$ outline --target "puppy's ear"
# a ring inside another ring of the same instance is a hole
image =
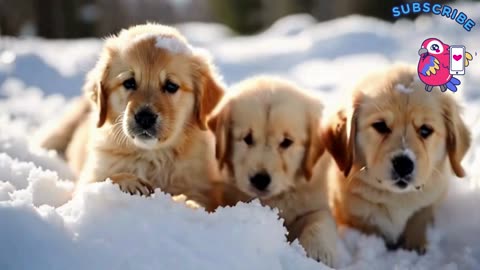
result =
[[[92,71],[91,70],[87,76],[86,81],[84,85],[83,90],[86,96],[94,103],[98,113],[97,127],[102,127],[106,120],[107,112],[107,102],[108,96],[105,88],[105,84],[109,69],[109,63],[111,58],[108,50],[104,50],[103,54]]]
[[[461,162],[463,158],[470,146],[471,142],[471,134],[469,130],[462,119],[460,115],[460,111],[459,107],[452,98],[449,97],[444,105],[444,117],[447,133],[446,143],[447,149],[448,154],[453,172],[459,177],[465,177],[465,171],[462,166]]]
[[[316,163],[321,156],[324,152],[325,148],[324,144],[322,141],[322,137],[320,127],[321,127],[319,115],[315,114],[311,114],[309,117],[308,130],[308,138],[305,156],[304,159],[304,174],[306,179],[309,180],[311,179],[313,173],[313,169]]]
[[[350,172],[355,158],[355,149],[356,125],[357,111],[355,108],[352,114],[349,118],[344,110],[340,110],[329,122],[327,126],[324,130],[323,137],[326,149],[330,152],[339,168],[347,177]]]
[[[222,110],[217,110],[217,112],[211,115],[208,120],[208,126],[214,133],[216,138],[215,143],[216,143],[215,150],[216,159],[218,160],[220,169],[223,169],[224,164],[225,165],[228,154],[229,148],[229,142],[231,133],[230,126],[230,110],[228,106],[223,106]]]
[[[215,71],[212,65],[208,63],[208,59],[203,59],[203,57],[197,57],[197,68],[196,68],[199,73],[196,77],[199,82],[197,84],[196,95],[195,108],[195,112],[197,117],[197,121],[201,129],[207,130],[207,118],[208,116],[219,102],[223,96],[224,92],[224,87],[218,76]]]

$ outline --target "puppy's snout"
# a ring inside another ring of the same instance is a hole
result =
[[[137,112],[134,117],[135,117],[135,121],[138,126],[144,129],[148,129],[154,126],[156,122],[157,118],[157,115],[147,108],[144,108]]]
[[[398,156],[397,156],[392,159],[392,163],[394,171],[400,178],[405,178],[410,175],[413,171],[415,166],[414,163],[411,158],[406,155],[400,155]]]
[[[250,181],[253,186],[260,191],[265,191],[271,182],[271,178],[269,174],[266,172],[260,172],[251,177],[250,176]]]

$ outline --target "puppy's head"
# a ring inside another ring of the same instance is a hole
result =
[[[216,77],[212,67],[205,55],[191,47],[181,35],[173,28],[156,24],[148,24],[133,27],[122,31],[117,35],[107,39],[99,60],[96,66],[88,75],[84,90],[96,105],[98,116],[97,127],[111,129],[112,139],[122,144],[131,144],[143,149],[155,149],[162,146],[172,144],[187,127],[197,126],[202,129],[206,129],[206,117],[223,95],[223,89]]]
[[[371,75],[354,89],[352,104],[344,110],[338,112],[325,130],[325,142],[327,149],[331,152],[339,167],[347,177],[357,177],[379,188],[395,192],[402,192],[422,189],[426,182],[435,180],[435,174],[440,174],[449,159],[454,174],[462,178],[465,173],[460,163],[470,144],[470,134],[460,116],[459,107],[451,95],[438,91],[426,92],[422,83],[418,81],[414,69],[407,66],[396,66],[384,72]]]
[[[236,186],[242,191],[252,196],[265,199],[279,194],[293,187],[297,181],[305,181],[310,179],[314,165],[323,152],[323,145],[320,138],[319,123],[323,107],[318,100],[304,93],[288,82],[273,78],[259,77],[242,82],[229,92],[229,96],[217,108],[209,120],[209,127],[216,132],[216,155],[221,167],[225,166],[235,181]]]

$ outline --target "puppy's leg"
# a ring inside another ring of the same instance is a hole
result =
[[[119,173],[113,175],[109,177],[112,181],[114,183],[119,185],[121,190],[128,193],[132,194],[136,194],[148,196],[154,192],[153,188],[147,181],[142,179],[135,175],[128,173]]]
[[[410,250],[416,250],[419,254],[423,254],[426,252],[428,244],[427,237],[427,229],[429,225],[433,223],[434,219],[434,215],[433,206],[428,206],[418,211],[408,220],[404,231],[401,237],[399,242],[399,246],[405,249]]]
[[[59,154],[64,155],[66,149],[70,142],[72,137],[75,132],[78,125],[83,122],[88,116],[90,108],[89,102],[86,98],[82,96],[73,101],[71,105],[67,111],[55,125],[55,127],[48,128],[50,130],[45,130],[43,134],[39,135],[41,137],[38,142],[41,147],[47,149],[56,150]]]
[[[336,258],[336,253],[337,233],[335,224],[330,212],[327,210],[318,210],[305,215],[296,220],[289,228],[289,240],[291,241],[296,238],[298,238],[300,243],[304,248],[308,256],[318,261],[320,261],[332,267]]]

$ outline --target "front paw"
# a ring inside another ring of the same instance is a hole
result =
[[[419,236],[420,237],[410,237],[405,239],[404,238],[402,244],[401,242],[401,247],[404,249],[412,251],[416,251],[419,255],[423,255],[427,252],[428,246],[428,242],[426,238],[427,237],[423,237]]]
[[[155,192],[154,191],[153,187],[146,181],[134,175],[130,174],[118,174],[111,177],[112,182],[119,185],[121,190],[132,195],[136,194],[141,195],[148,196]]]
[[[196,202],[192,200],[189,200],[185,195],[181,194],[172,197],[173,201],[181,203],[183,203],[188,207],[192,209],[198,209],[202,207]]]
[[[329,236],[325,237],[318,233],[304,232],[299,239],[300,244],[302,245],[306,252],[308,257],[320,261],[329,266],[333,267],[335,261],[336,253],[336,239],[329,239],[333,237]]]

